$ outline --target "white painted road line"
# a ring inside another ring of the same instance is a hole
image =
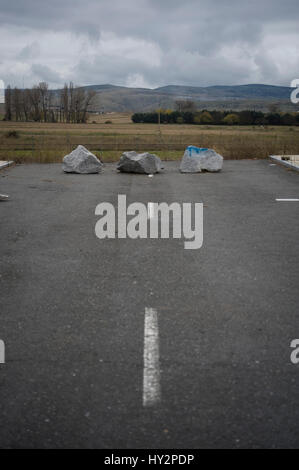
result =
[[[150,202],[149,204],[148,202],[148,217],[149,219],[153,219],[154,217],[154,203]]]
[[[299,201],[298,197],[297,199],[276,199],[277,202],[299,202]]]
[[[145,311],[144,345],[144,365],[143,388],[143,407],[150,407],[156,405],[161,399],[160,376],[159,340],[158,315],[157,310],[150,308],[146,308]]]

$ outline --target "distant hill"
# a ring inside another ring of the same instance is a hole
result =
[[[170,85],[155,89],[139,88],[131,88],[106,84],[101,85],[94,85],[81,88],[95,90],[97,93],[92,106],[92,111],[97,112],[145,112],[155,110],[160,107],[167,109],[175,109],[175,102],[178,100],[190,100],[194,101],[199,109],[218,110],[228,109],[239,111],[243,109],[252,109],[264,111],[268,111],[271,104],[276,104],[281,111],[299,111],[298,105],[292,104],[290,100],[291,88],[287,87],[258,84],[231,86],[220,86],[198,87]],[[4,113],[4,106],[0,104],[0,115]],[[58,93],[56,89],[52,92],[56,95],[58,102]]]
[[[173,95],[178,95],[191,98],[193,97],[205,100],[214,100],[219,99],[223,100],[236,99],[286,99],[290,98],[291,89],[287,87],[266,85],[253,84],[251,85],[225,86],[195,87],[173,86],[168,86],[156,89],[155,91],[161,93],[167,93]]]
[[[270,103],[275,103],[283,110],[294,110],[295,108],[290,101],[291,88],[287,87],[257,84],[230,86],[221,86],[199,87],[169,85],[155,89],[137,88],[130,88],[106,84],[83,87],[87,89],[92,89],[98,92],[93,105],[94,111],[136,112],[149,111],[162,107],[174,109],[176,100],[191,100],[196,102],[199,108],[214,109],[248,109],[267,110]]]

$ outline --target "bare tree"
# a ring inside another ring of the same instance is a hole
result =
[[[96,92],[93,90],[89,90],[85,92],[85,101],[83,107],[81,121],[82,123],[86,123],[87,121],[87,116],[88,110],[93,100],[96,95]]]
[[[12,103],[13,111],[15,116],[15,120],[17,121],[22,120],[22,94],[21,90],[16,87],[15,87],[12,92]]]
[[[82,114],[82,110],[84,105],[85,95],[84,90],[80,88],[76,88],[74,91],[74,112],[75,110],[74,119],[74,123],[81,123]]]
[[[11,121],[12,119],[12,91],[10,86],[9,85],[5,91],[5,120],[7,121]]]
[[[95,90],[89,90],[87,91],[82,88],[75,88],[71,81],[69,85],[65,84],[64,88],[60,91],[60,106],[62,110],[62,120],[68,123],[83,123],[87,122],[88,111],[93,99],[96,94]]]
[[[70,82],[69,87],[69,113],[68,122],[74,122],[75,116],[75,107],[74,90],[74,86],[73,82]]]
[[[63,89],[61,92],[61,97],[60,104],[61,108],[63,111],[61,118],[65,122],[69,123],[69,117],[70,119],[69,112],[69,91],[68,86],[69,85],[65,84]]]
[[[28,89],[26,89],[22,91],[22,105],[23,115],[26,122],[28,122],[30,119],[32,111],[30,96],[30,90]]]
[[[33,113],[32,117],[34,121],[39,122],[37,121],[41,121],[41,108],[40,95],[40,91],[38,86],[34,86],[30,91],[30,98],[33,109]]]
[[[42,121],[47,122],[49,106],[49,88],[47,83],[43,82],[41,82],[38,86],[39,91],[40,95],[40,103],[42,115]]]
[[[92,90],[86,90],[83,88],[75,88],[71,81],[69,85],[65,84],[64,88],[58,93],[50,90],[47,83],[43,82],[34,86],[30,89],[22,90],[16,88],[12,90],[9,85],[6,90],[5,117],[6,120],[29,121],[32,120],[38,122],[54,122],[83,123],[87,122],[88,116],[88,111],[96,92]]]

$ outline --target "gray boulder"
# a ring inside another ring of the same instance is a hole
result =
[[[130,152],[124,152],[119,161],[117,168],[120,172],[132,173],[147,174],[154,174],[159,173],[162,169],[162,162],[159,157],[153,154],[147,153],[139,154],[134,151]]]
[[[190,145],[186,150],[181,163],[180,170],[183,173],[198,173],[204,171],[215,172],[220,172],[223,166],[223,157],[211,149],[194,147]]]
[[[93,154],[83,146],[80,145],[72,152],[64,157],[63,162],[63,171],[67,173],[90,174],[99,173],[103,170],[103,165],[99,159]]]

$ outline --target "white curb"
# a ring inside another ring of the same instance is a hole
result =
[[[269,158],[274,162],[284,166],[288,168],[290,168],[296,171],[299,171],[299,166],[291,162],[286,160],[282,160],[282,156],[270,156]]]
[[[0,161],[0,170],[1,170],[10,166],[14,164],[14,162],[12,161]]]

